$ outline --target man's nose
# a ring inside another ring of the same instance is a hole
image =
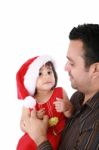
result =
[[[67,62],[64,67],[64,70],[68,72],[70,72],[71,69],[69,63]]]

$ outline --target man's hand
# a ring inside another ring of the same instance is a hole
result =
[[[30,110],[26,108],[24,108],[25,113],[24,120],[22,122],[22,127],[29,135],[36,143],[38,145],[47,140],[47,135],[48,121],[48,116],[45,115],[42,120],[38,119],[37,114],[36,116],[36,111],[34,110],[33,109],[30,113]]]
[[[23,106],[22,111],[22,113],[20,123],[20,127],[23,132],[25,132],[24,127],[24,120],[27,115],[30,116],[30,111],[29,113],[30,109],[27,113],[26,107]]]
[[[43,119],[43,117],[45,114],[45,108],[41,108],[41,109],[37,111],[37,116],[39,119]]]

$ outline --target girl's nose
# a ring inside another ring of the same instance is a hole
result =
[[[47,78],[49,78],[49,76],[50,75],[46,74],[42,77]]]

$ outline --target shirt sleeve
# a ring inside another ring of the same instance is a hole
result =
[[[37,150],[53,150],[53,149],[49,141],[46,141],[42,143],[38,146]]]

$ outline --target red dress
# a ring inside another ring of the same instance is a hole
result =
[[[56,87],[58,88],[55,88],[52,95],[49,100],[46,103],[42,104],[38,104],[37,102],[36,109],[38,110],[42,108],[45,108],[46,112],[46,113],[49,117],[49,119],[54,117],[58,118],[58,123],[57,121],[56,125],[53,125],[48,128],[47,136],[53,148],[53,150],[57,150],[61,135],[61,133],[64,127],[65,123],[67,120],[67,119],[64,115],[63,113],[60,113],[55,110],[55,107],[53,103],[56,99],[56,98],[60,98],[63,99],[63,94],[62,90],[63,91],[61,87]],[[35,142],[29,137],[27,133],[25,133],[21,138],[19,141],[17,146],[17,150],[35,150],[37,149],[36,146]]]

